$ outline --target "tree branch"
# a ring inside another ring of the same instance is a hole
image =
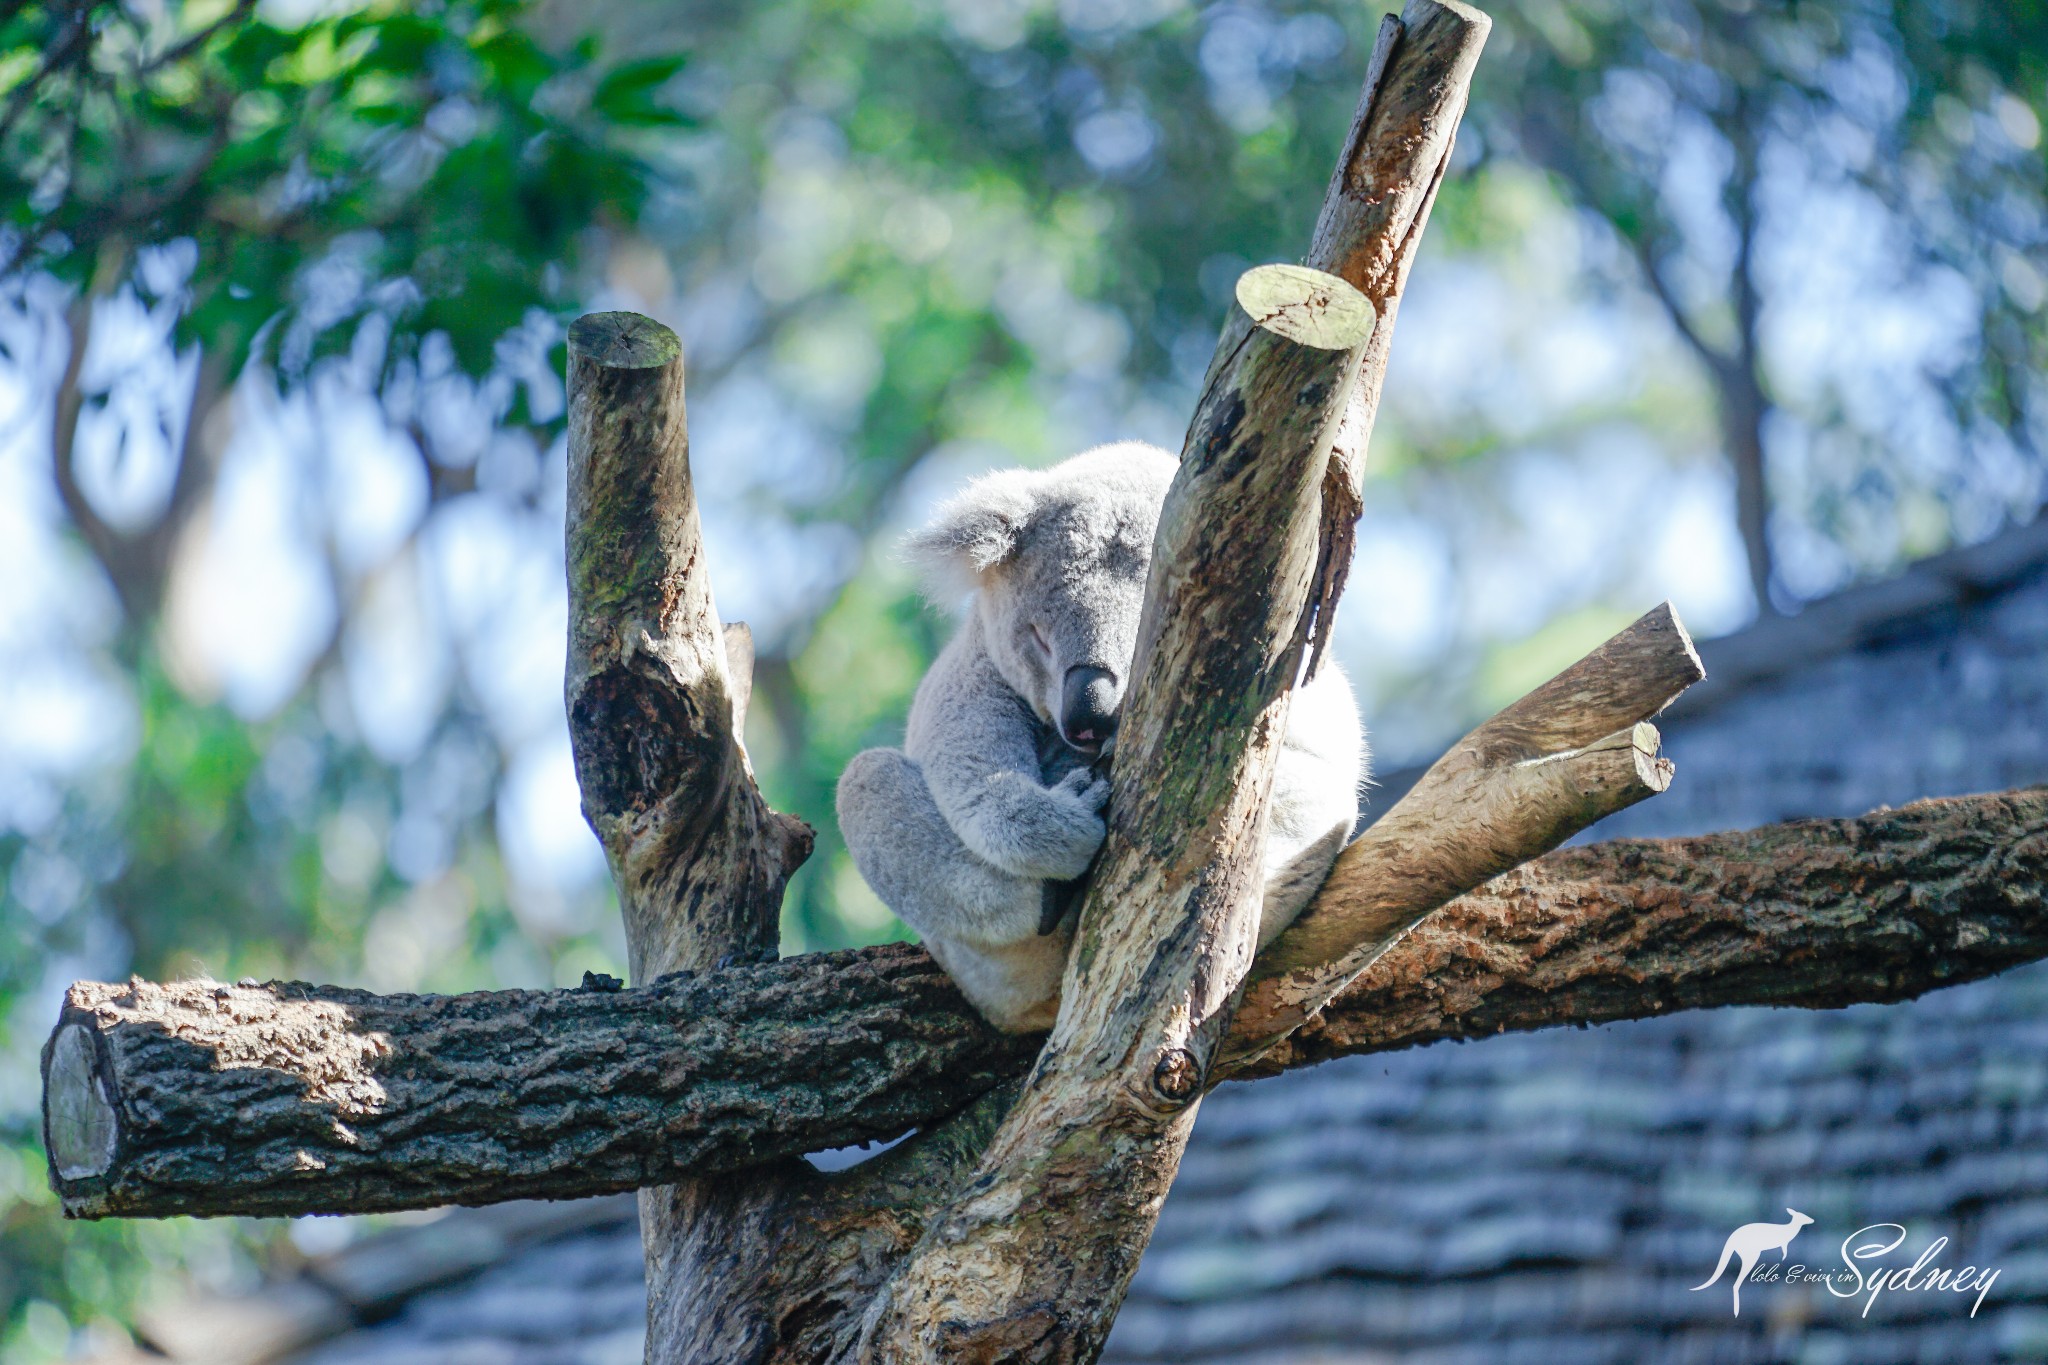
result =
[[[688,462],[681,348],[670,329],[634,314],[612,313],[582,317],[570,328],[568,565],[571,625],[566,702],[585,814],[606,849],[626,920],[631,968],[636,980],[738,960],[773,959],[782,886],[811,847],[809,827],[769,809],[757,790],[735,721],[742,686],[734,681],[706,570]]]
[[[920,949],[894,945],[669,979],[647,988],[389,997],[310,985],[75,985],[45,1055],[45,1143],[70,1217],[327,1213],[610,1192],[929,1127],[985,1095],[982,1139],[1004,1107],[995,1082],[1022,1074],[1036,1045],[988,1029]],[[1819,1008],[1902,1000],[2048,956],[2048,787],[1698,838],[1618,841],[1553,852],[1443,906],[1389,948],[1317,1017],[1229,1079],[1445,1040],[1743,1004]],[[869,1163],[879,1203],[920,1152]]]
[[[810,827],[770,809],[756,786],[740,732],[750,688],[751,635],[723,629],[715,612],[690,474],[680,342],[668,328],[636,314],[610,313],[581,317],[570,327],[568,565],[571,628],[566,702],[584,810],[606,849],[624,915],[630,964],[636,981],[735,962],[773,962],[778,953],[780,906],[789,876],[812,850]],[[730,1358],[733,1338],[757,1336],[766,1306],[752,1292],[769,1267],[775,1240],[746,1233],[757,1220],[773,1220],[786,1202],[777,1171],[736,1187],[695,1179],[644,1189],[639,1204],[649,1267],[649,1360]]]
[[[1309,1023],[1243,1075],[1263,1075],[1352,1053],[1394,1050],[1445,1039],[1646,1017],[1689,1009],[1741,1006],[1824,1008],[1905,1000],[2048,956],[2048,786],[1978,796],[1927,800],[1853,819],[1798,821],[1742,832],[1663,840],[1620,840],[1557,851],[1493,881],[1428,917]]]
[[[564,1198],[661,1184],[831,1145],[892,1137],[961,1107],[1028,1064],[1037,1044],[988,1029],[923,950],[895,947],[672,975],[644,988],[482,992],[453,997],[394,995],[293,983],[234,987],[203,981],[74,985],[48,1050],[50,1159],[71,1217],[364,1212],[531,1197]]]
[[[1576,664],[1479,727],[1438,760],[1400,801],[1347,848],[1308,910],[1259,957],[1227,1061],[1242,1066],[1268,1041],[1278,1039],[1306,1021],[1422,915],[1615,812],[1667,788],[1672,765],[1658,757],[1659,736],[1646,721],[1705,674],[1689,637],[1668,602],[1650,612]]]
[[[69,346],[65,367],[59,379],[52,406],[52,442],[53,476],[60,503],[92,556],[98,562],[128,614],[134,615],[129,603],[131,587],[127,576],[123,541],[117,532],[100,517],[78,480],[76,441],[85,401],[81,378],[92,330],[94,297],[91,289],[82,289],[66,310]]]

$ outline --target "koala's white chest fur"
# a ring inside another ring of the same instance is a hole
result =
[[[977,1008],[1001,1028],[1031,1029],[1050,1025],[1072,930],[1071,916],[1047,929],[1048,885],[1082,876],[1103,840],[1107,784],[1094,761],[1127,686],[1150,545],[1175,462],[1167,452],[1129,443],[1097,449],[1044,471],[1012,470],[979,481],[950,503],[910,546],[952,586],[972,591],[972,610],[917,689],[903,750],[873,749],[856,756],[841,778],[837,805],[843,836],[869,885],[924,941]],[[1366,758],[1355,703],[1342,673],[1328,666],[1293,698],[1269,822],[1261,945],[1292,921],[1319,885],[1355,823]]]

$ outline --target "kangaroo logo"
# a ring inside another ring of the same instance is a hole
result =
[[[1747,1279],[1759,1256],[1767,1250],[1776,1250],[1782,1260],[1800,1229],[1814,1221],[1811,1217],[1788,1207],[1789,1221],[1779,1223],[1759,1222],[1740,1226],[1727,1238],[1712,1276],[1705,1282],[1692,1288],[1694,1293],[1716,1284],[1733,1257],[1739,1257],[1740,1267],[1732,1285],[1734,1315],[1740,1317],[1740,1285]]]

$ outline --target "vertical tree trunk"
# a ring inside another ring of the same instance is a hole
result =
[[[604,844],[623,911],[634,979],[776,957],[780,903],[786,880],[810,850],[810,829],[769,809],[755,785],[739,731],[749,681],[732,661],[714,606],[690,478],[680,343],[667,328],[637,315],[613,313],[579,318],[569,333],[570,450],[568,536],[571,629],[566,700],[586,816]],[[764,1335],[757,1292],[776,1241],[760,1224],[777,1219],[791,1171],[773,1167],[743,1181],[696,1180],[642,1191],[639,1205],[649,1269],[649,1360],[758,1359]]]

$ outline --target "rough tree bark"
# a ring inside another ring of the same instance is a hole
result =
[[[644,989],[494,992],[455,997],[381,996],[336,987],[81,983],[72,989],[51,1046],[49,1143],[67,1213],[79,1217],[355,1212],[526,1197],[569,1198],[621,1191],[903,1133],[944,1120],[1024,1071],[1039,1045],[987,1027],[920,948],[892,945],[668,978]],[[2048,956],[2048,789],[2038,788],[1705,838],[1617,841],[1554,852],[1466,893],[1423,918],[1310,1021],[1278,1045],[1211,1081],[1251,1078],[1344,1055],[1501,1033],[1741,1004],[1825,1007],[1900,1000]]]
[[[567,676],[567,710],[586,816],[605,846],[624,915],[631,971],[637,981],[734,962],[772,961],[778,954],[780,905],[787,878],[811,851],[809,827],[769,809],[755,785],[738,726],[749,685],[735,674],[713,600],[690,478],[680,345],[670,330],[635,314],[600,314],[581,319],[570,328],[568,562],[571,631]],[[694,1179],[642,1191],[639,1210],[649,1269],[650,1356],[654,1359],[717,1359],[697,1344],[707,1324],[721,1321],[720,1295],[745,1295],[766,1267],[748,1262],[747,1224],[780,1202],[773,1171],[747,1184]]]
[[[1552,852],[1441,908],[1247,1074],[1262,1075],[1343,1055],[1567,1024],[1582,1025],[1695,1009],[1749,1005],[1824,1008],[1902,1000],[2048,957],[2048,786],[2010,792],[1922,801],[1854,819],[1801,821],[1744,832],[1661,840],[1621,840]]]

